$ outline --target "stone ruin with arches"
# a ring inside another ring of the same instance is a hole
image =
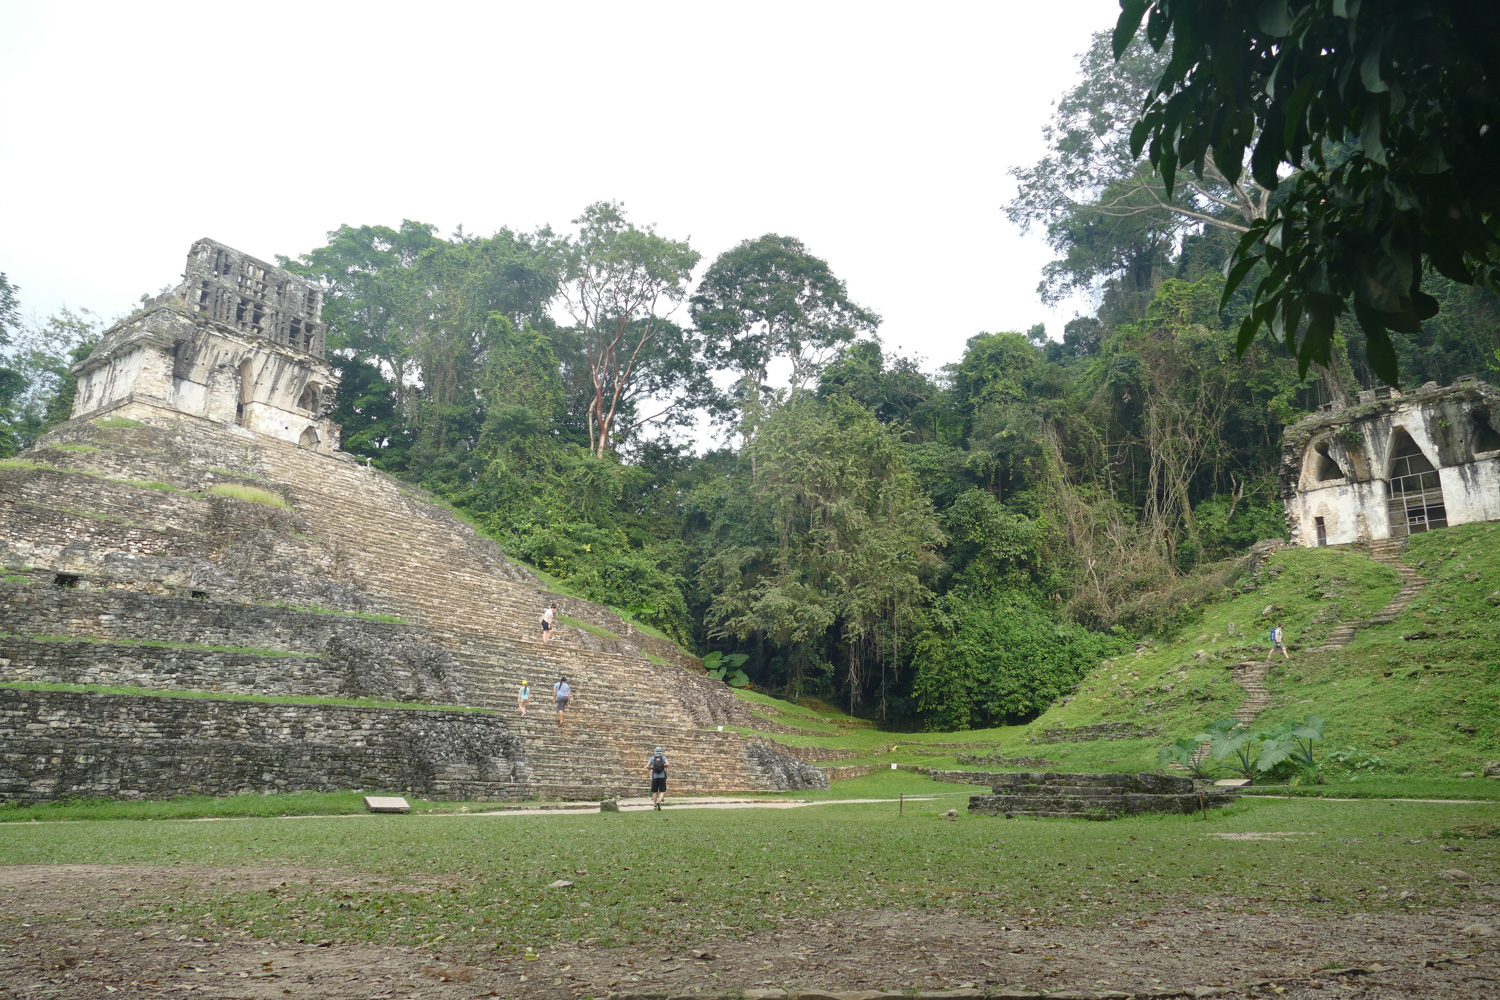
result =
[[[1445,388],[1431,382],[1408,392],[1391,389],[1362,391],[1356,404],[1339,410],[1329,406],[1287,429],[1283,441],[1280,487],[1292,544],[1308,547],[1404,539],[1413,534],[1451,525],[1500,519],[1500,391],[1470,375]]]

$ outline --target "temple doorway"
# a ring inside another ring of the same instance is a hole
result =
[[[1392,440],[1392,460],[1388,485],[1388,509],[1391,537],[1401,537],[1447,526],[1447,514],[1438,472],[1405,430],[1397,429]]]

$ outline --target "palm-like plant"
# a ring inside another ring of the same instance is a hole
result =
[[[1253,779],[1258,752],[1257,744],[1261,739],[1261,735],[1253,733],[1232,717],[1211,723],[1203,732],[1193,738],[1199,742],[1208,742],[1210,746],[1210,755],[1214,761],[1221,762],[1232,771],[1248,779]]]
[[[1194,778],[1210,778],[1217,769],[1213,766],[1208,758],[1198,756],[1198,751],[1202,741],[1194,739],[1182,738],[1171,744],[1160,748],[1158,755],[1159,766],[1164,770],[1172,763],[1178,764]]]
[[[1325,725],[1324,717],[1314,714],[1310,714],[1302,720],[1287,720],[1274,729],[1259,735],[1265,741],[1257,765],[1260,771],[1268,771],[1283,761],[1290,760],[1309,772],[1316,773],[1316,764],[1313,753],[1313,743],[1322,739]]]

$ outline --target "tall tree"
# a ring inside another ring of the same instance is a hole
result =
[[[824,260],[811,254],[798,239],[768,233],[757,239],[745,241],[719,256],[706,272],[689,305],[694,323],[703,334],[706,357],[712,365],[739,373],[736,395],[741,415],[737,429],[748,447],[766,418],[769,369],[780,358],[791,364],[787,394],[794,397],[813,380],[841,346],[862,333],[873,333],[881,322],[878,315],[850,301],[844,282],[837,278]]]
[[[835,657],[844,661],[846,687],[852,709],[863,697],[866,667],[882,664],[879,640],[882,627],[910,620],[912,608],[931,597],[927,584],[941,564],[933,550],[944,540],[929,503],[902,459],[898,437],[861,405],[842,395],[823,399],[808,395],[776,411],[752,446],[762,462],[750,497],[727,504],[715,529],[721,540],[700,574],[713,598],[706,617],[712,634],[744,640],[758,633],[785,651],[787,685],[796,691],[820,667],[830,667]],[[900,631],[894,634],[899,656]]]
[[[691,335],[667,319],[687,295],[687,286],[700,255],[686,243],[659,236],[652,225],[640,229],[626,219],[621,204],[600,201],[587,207],[573,222],[579,228],[576,236],[557,241],[560,298],[585,346],[592,396],[589,402],[589,448],[601,458],[615,448],[619,434],[617,421],[651,367],[646,363],[652,355],[693,358]],[[676,390],[679,377],[667,377],[658,388],[668,393]],[[659,417],[686,403],[669,400]],[[675,373],[684,381],[692,377],[691,364]]]
[[[21,372],[0,359],[0,458],[8,457],[18,451],[21,445],[12,428],[14,417],[13,407],[25,391],[27,383]],[[19,304],[16,287],[10,283],[4,273],[0,273],[0,349],[10,345],[10,332],[19,324]]]
[[[1077,290],[1098,290],[1104,281],[1114,279],[1143,308],[1169,256],[1186,233],[1203,225],[1241,234],[1268,210],[1270,191],[1245,175],[1232,180],[1208,164],[1203,177],[1169,189],[1160,176],[1139,164],[1130,147],[1130,123],[1170,61],[1170,49],[1153,50],[1142,38],[1115,59],[1111,32],[1098,32],[1080,62],[1081,81],[1058,100],[1055,113],[1043,133],[1048,152],[1035,165],[1011,169],[1018,182],[1017,196],[1004,208],[1009,218],[1024,230],[1041,225],[1061,258],[1046,267],[1039,292],[1046,301],[1057,301]]]
[[[1418,332],[1440,305],[1421,285],[1427,264],[1455,282],[1500,284],[1500,5],[1463,0],[1123,0],[1112,44],[1116,58],[1125,55],[1144,22],[1147,41],[1160,53],[1171,43],[1171,59],[1133,123],[1130,152],[1146,151],[1169,193],[1177,191],[1180,169],[1202,179],[1215,169],[1231,183],[1240,181],[1249,152],[1249,177],[1268,190],[1287,189],[1264,217],[1252,222],[1233,254],[1225,298],[1263,262],[1252,309],[1239,330],[1242,353],[1261,328],[1293,350],[1303,365],[1329,362],[1339,316],[1351,306],[1366,339],[1369,364],[1381,378],[1394,384],[1400,367],[1389,331]]]

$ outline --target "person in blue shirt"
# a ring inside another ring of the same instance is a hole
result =
[[[527,710],[530,698],[530,692],[528,683],[524,678],[518,692],[518,706],[520,714],[523,718],[527,716]]]
[[[558,681],[553,685],[559,725],[563,723],[563,712],[568,707],[571,697],[571,689],[564,677],[560,676]]]
[[[657,811],[661,810],[666,789],[667,759],[661,746],[656,746],[653,755],[648,761],[648,765],[651,775],[651,792],[654,806]]]

